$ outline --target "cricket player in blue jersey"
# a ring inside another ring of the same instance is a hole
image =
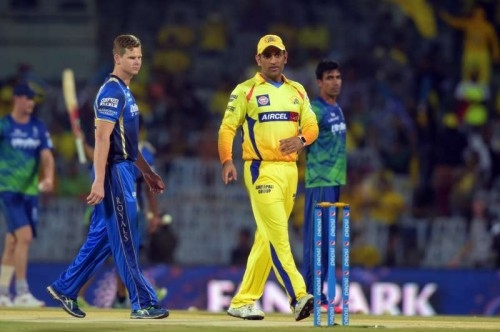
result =
[[[297,156],[304,146],[313,143],[319,133],[316,118],[311,109],[307,93],[300,83],[288,79],[282,74],[289,55],[280,37],[275,35],[266,35],[259,40],[255,60],[261,71],[251,78],[237,85],[231,94],[219,131],[218,148],[222,169],[222,179],[225,184],[237,180],[237,171],[233,162],[232,149],[234,137],[238,128],[242,127],[243,141],[244,181],[249,196],[257,228],[253,245],[247,261],[246,269],[240,288],[232,300],[227,313],[234,317],[253,320],[262,320],[265,313],[254,304],[262,295],[266,281],[272,267],[281,285],[286,289],[291,308],[297,321],[301,320],[309,316],[313,308],[313,296],[307,292],[304,279],[297,268],[291,251],[288,224],[293,207],[298,183]]]
[[[37,299],[31,294],[27,281],[27,265],[30,244],[35,237],[38,219],[38,198],[39,192],[51,192],[54,187],[54,167],[53,147],[50,135],[42,121],[33,114],[35,103],[35,92],[27,82],[20,82],[13,88],[13,109],[11,114],[5,116],[0,119],[0,207],[7,223],[7,230],[0,269],[0,306],[13,306],[36,307],[44,306],[44,302]],[[16,296],[12,299],[9,293],[11,281],[14,274]]]
[[[136,180],[135,166],[139,167],[150,190],[155,193],[162,193],[165,189],[165,184],[161,178],[144,159],[138,147],[139,135],[139,109],[129,89],[130,80],[138,74],[142,63],[142,52],[140,40],[132,35],[120,35],[115,38],[113,45],[114,69],[99,90],[94,103],[95,129],[95,142],[93,162],[93,182],[90,193],[87,197],[87,203],[94,206],[91,223],[86,242],[82,246],[75,259],[56,281],[46,288],[55,300],[59,301],[63,309],[71,315],[78,318],[83,318],[87,315],[80,309],[76,300],[79,290],[104,262],[108,256],[112,255],[119,274],[127,287],[132,309],[130,319],[147,319],[164,318],[169,315],[168,310],[159,306],[157,297],[151,285],[144,276],[139,263],[138,251],[139,247],[139,234],[137,213]]]
[[[342,80],[339,63],[331,60],[321,60],[317,66],[316,73],[317,84],[319,88],[319,96],[314,99],[311,104],[318,121],[319,135],[314,143],[306,147],[306,162],[305,185],[306,189],[304,214],[303,273],[306,283],[308,292],[313,292],[314,266],[313,254],[314,250],[313,242],[314,209],[317,202],[338,202],[340,197],[340,187],[346,184],[346,124],[343,112],[337,101],[341,90]],[[322,249],[322,264],[321,285],[325,283],[328,264],[328,246],[324,245]],[[328,213],[322,213],[322,229],[328,229]],[[322,244],[328,244],[328,232],[323,232]],[[326,294],[322,293],[322,304],[327,304]],[[339,308],[334,308],[338,312]]]
[[[139,243],[139,250],[146,246],[147,233],[154,233],[160,227],[161,219],[159,212],[159,208],[155,193],[146,188],[142,173],[136,166],[136,193],[138,205]],[[117,271],[116,276],[117,283],[116,288],[116,295],[111,307],[121,309],[130,308],[130,304],[126,287]],[[145,160],[154,170],[155,156],[156,150],[151,143],[142,139],[139,142],[139,149]],[[94,142],[88,142],[83,132],[77,133],[84,143],[84,148],[85,154],[88,160],[93,160],[94,154]],[[90,306],[85,299],[85,292],[92,282],[90,278],[85,285],[81,288],[77,299],[79,303],[80,307]],[[159,301],[163,300],[167,294],[167,289],[163,287],[155,290]],[[89,213],[85,213],[85,224],[89,224],[93,210],[89,205]],[[139,121],[140,133],[140,137],[145,136],[144,134],[141,116]],[[146,200],[148,205],[147,207],[149,211],[146,212]],[[147,199],[143,199],[145,194]]]

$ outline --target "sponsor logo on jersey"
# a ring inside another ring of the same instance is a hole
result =
[[[346,125],[343,121],[342,123],[336,124],[332,124],[331,127],[331,131],[333,134],[342,133],[346,132]]]
[[[226,111],[234,112],[235,108],[234,106],[227,106]]]
[[[292,104],[297,105],[300,103],[299,98],[295,96],[291,97],[291,100]]]
[[[331,113],[330,112],[329,118],[327,120],[328,123],[331,123],[339,120],[339,116],[337,114]]]
[[[272,112],[260,113],[258,117],[259,117],[259,122],[281,121],[289,121],[298,122],[299,116],[299,114],[295,112],[281,111],[283,112]]]
[[[100,108],[98,110],[97,108],[97,113],[100,113],[98,114],[112,117],[116,117],[118,116],[118,112],[117,111],[104,108],[105,109]]]
[[[18,128],[15,128],[10,135],[10,143],[12,147],[19,149],[25,149],[32,150],[38,148],[41,144],[41,139],[37,138],[38,134],[38,128],[34,127],[32,130],[33,134],[31,138],[28,133]]]
[[[268,94],[264,95],[257,95],[256,97],[257,103],[259,107],[264,106],[268,106],[270,105],[270,101],[269,96]]]
[[[131,115],[134,117],[138,115],[139,111],[138,105],[134,103],[135,104],[131,105],[130,110]]]
[[[107,107],[116,108],[118,107],[119,100],[115,98],[104,98],[102,99],[101,100],[99,106],[103,106]]]
[[[238,98],[238,95],[234,94],[231,94],[229,98],[229,102],[232,102]]]
[[[11,141],[11,146],[15,148],[22,149],[35,149],[39,147],[41,143],[40,139],[28,138],[12,138]]]
[[[17,128],[15,128],[11,135],[13,137],[27,137],[28,135],[28,134],[21,130]]]

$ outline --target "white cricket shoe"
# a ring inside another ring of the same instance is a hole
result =
[[[12,307],[13,305],[11,298],[7,295],[0,295],[0,307]]]
[[[256,308],[254,304],[249,304],[241,307],[235,308],[230,307],[227,311],[227,314],[234,317],[241,318],[247,320],[263,320],[265,315],[263,311]]]
[[[308,317],[309,317],[314,308],[314,298],[311,294],[307,294],[299,299],[295,305],[294,312],[296,322],[297,321],[299,321]]]
[[[26,294],[19,295],[14,298],[13,305],[19,307],[41,307],[45,306],[45,302],[41,301],[37,299],[30,293],[24,293]]]

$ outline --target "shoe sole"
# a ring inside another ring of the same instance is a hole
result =
[[[304,319],[310,316],[311,313],[314,309],[314,298],[311,297],[305,304],[301,310],[297,318],[296,317],[296,321],[299,321]]]
[[[264,316],[257,315],[253,315],[245,317],[240,316],[231,314],[232,313],[227,312],[228,315],[233,317],[238,318],[245,320],[263,320],[264,318]]]
[[[63,309],[69,314],[77,318],[84,318],[86,315],[84,312],[83,315],[82,315],[74,313],[70,308],[68,308],[64,300],[62,300],[58,293],[50,286],[49,286],[46,288],[48,292],[52,297],[53,299],[57,301],[61,304]]]
[[[168,311],[164,313],[165,314],[150,316],[130,316],[131,319],[160,319],[167,318],[169,316],[169,312]]]

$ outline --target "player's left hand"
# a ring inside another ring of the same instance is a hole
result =
[[[287,155],[295,152],[299,152],[303,149],[303,144],[300,138],[296,136],[292,137],[290,137],[279,141],[280,144],[279,149],[282,155]]]
[[[153,172],[146,172],[148,173],[143,173],[143,175],[144,179],[149,186],[150,190],[151,191],[156,194],[160,194],[164,192],[166,186],[162,179],[157,173]]]

